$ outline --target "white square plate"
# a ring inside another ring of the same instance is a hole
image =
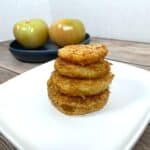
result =
[[[0,131],[14,144],[20,149],[29,150],[99,150],[114,150],[127,149],[131,148],[141,134],[148,123],[150,118],[150,72],[121,63],[113,62],[112,71],[115,75],[114,79],[111,86],[111,92],[108,104],[100,111],[81,116],[67,116],[58,111],[49,101],[47,94],[47,88],[46,83],[53,69],[54,60],[31,70],[1,85],[0,86]]]

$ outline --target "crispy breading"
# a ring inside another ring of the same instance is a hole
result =
[[[102,62],[104,58],[107,54],[108,52],[107,48],[103,45],[99,44],[84,45],[80,44],[81,45],[72,45],[66,46],[58,50],[58,56],[63,59],[67,61],[71,62],[75,64],[81,65],[85,65],[99,62]]]
[[[108,61],[104,61],[101,63],[92,64],[84,66],[78,65],[76,65],[72,63],[70,63],[61,59],[62,58],[57,58],[54,65],[55,69],[62,75],[73,78],[87,79],[94,78],[99,78],[103,76],[110,71],[110,63]]]
[[[61,75],[56,71],[54,71],[51,76],[51,78],[53,82],[56,86],[58,88],[59,92],[72,96],[81,96],[81,97],[93,95],[98,94],[106,89],[107,89],[113,78],[113,74],[111,73],[106,74],[103,78],[89,79],[81,79],[69,78]]]
[[[102,94],[92,96],[88,96],[84,98],[80,97],[74,97],[63,94],[58,91],[56,87],[53,83],[51,79],[49,79],[47,83],[48,87],[48,94],[49,98],[53,104],[54,104],[57,109],[66,114],[71,115],[80,115],[96,111],[102,108],[107,102],[109,95],[109,90],[107,89],[101,93]]]

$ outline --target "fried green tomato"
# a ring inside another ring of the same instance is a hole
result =
[[[109,90],[107,89],[102,92],[102,93],[97,95],[84,97],[85,98],[79,97],[70,96],[60,93],[56,87],[53,83],[51,79],[49,79],[48,82],[47,87],[48,85],[48,95],[50,100],[54,105],[57,109],[63,113],[70,115],[81,115],[96,111],[97,111],[103,108],[107,102],[109,95]]]
[[[73,78],[78,78],[82,79],[99,78],[103,76],[110,71],[110,63],[106,61],[104,61],[101,63],[92,64],[84,66],[78,65],[76,65],[72,63],[70,63],[59,58],[57,58],[54,65],[55,69],[62,75]]]
[[[80,65],[86,65],[99,62],[102,62],[105,57],[106,56],[108,52],[107,48],[103,45],[99,44],[87,45],[78,44],[76,45],[72,45],[66,46],[60,49],[59,48],[58,55],[58,56],[64,60],[65,60],[72,63]]]
[[[106,74],[103,78],[91,79],[81,79],[69,78],[61,75],[56,71],[54,71],[51,76],[52,81],[61,93],[63,93],[72,96],[80,96],[82,97],[87,96],[94,95],[98,94],[106,89],[107,89],[113,78],[113,75],[110,73]]]

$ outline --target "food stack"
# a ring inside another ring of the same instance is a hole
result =
[[[66,46],[58,50],[58,57],[55,62],[55,70],[50,77],[47,83],[48,87],[48,95],[51,101],[56,107],[58,109],[62,112],[66,114],[73,115],[80,115],[99,110],[106,104],[109,96],[109,86],[113,78],[113,74],[110,71],[110,63],[104,59],[108,52],[107,48],[103,45],[98,44],[94,45],[74,45]]]

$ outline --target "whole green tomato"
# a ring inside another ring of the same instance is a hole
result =
[[[42,46],[47,42],[48,38],[48,27],[46,23],[41,19],[33,19],[29,20],[23,20],[18,22],[14,25],[13,32],[15,37],[19,44],[20,44],[24,47],[30,49],[32,49],[37,48]]]
[[[49,31],[49,35],[51,40],[55,43],[60,46],[63,46],[73,44],[77,44],[81,42],[83,39],[84,41],[85,35],[85,28],[83,24],[80,20],[75,19],[71,19],[67,18],[65,19],[61,19],[55,22],[50,26]]]

